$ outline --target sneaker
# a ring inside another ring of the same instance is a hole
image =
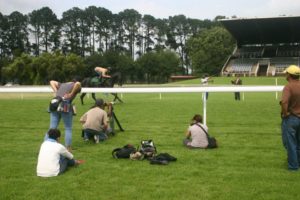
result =
[[[99,136],[98,135],[94,135],[94,137],[95,143],[99,143]]]

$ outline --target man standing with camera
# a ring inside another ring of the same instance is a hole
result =
[[[241,80],[239,75],[236,75],[236,79],[235,79],[230,82],[234,85],[242,85],[242,80]],[[240,92],[234,92],[235,100],[240,101]]]

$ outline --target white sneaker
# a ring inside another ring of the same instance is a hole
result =
[[[94,135],[94,137],[95,143],[99,143],[99,136],[98,135]]]

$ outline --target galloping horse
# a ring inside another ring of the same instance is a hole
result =
[[[117,83],[121,86],[122,84],[121,73],[117,72],[112,75],[111,74],[111,78],[106,78],[102,77],[103,81],[100,81],[100,80],[97,76],[93,77],[87,77],[82,80],[81,85],[83,87],[114,87],[114,84]],[[117,93],[110,93],[114,96],[114,100],[113,101],[117,100],[122,103],[124,102],[118,97]],[[83,100],[86,94],[87,93],[82,93],[80,97],[82,105],[84,104]],[[92,93],[92,98],[96,101],[95,93]]]

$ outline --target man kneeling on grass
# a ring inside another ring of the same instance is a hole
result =
[[[108,137],[106,133],[107,131],[108,125],[108,121],[109,121],[107,113],[104,109],[105,104],[103,99],[96,99],[95,104],[93,107],[81,116],[80,121],[83,125],[83,136],[86,142],[87,141],[91,139],[94,139],[95,143],[99,143],[99,141],[103,141],[107,139]]]
[[[57,129],[50,129],[48,132],[48,139],[45,140],[42,144],[40,148],[38,159],[37,168],[37,176],[46,177],[50,177],[59,175],[66,171],[69,166],[75,166],[83,163],[85,161],[79,160],[74,160],[74,156],[68,151],[66,147],[59,143],[59,141],[61,134],[59,130]]]

